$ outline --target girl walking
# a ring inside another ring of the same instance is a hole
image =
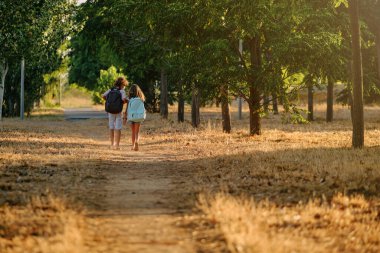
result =
[[[140,124],[144,121],[145,117],[145,110],[144,105],[145,99],[145,95],[137,84],[134,84],[130,87],[128,95],[129,99],[126,112],[124,114],[124,125],[126,120],[127,120],[130,125],[132,133],[131,134],[132,146],[132,150],[137,151],[139,150],[139,138]]]

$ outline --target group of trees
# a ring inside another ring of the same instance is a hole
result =
[[[293,95],[305,87],[309,93],[308,120],[313,120],[313,90],[327,83],[327,121],[333,120],[333,87],[337,80],[347,85],[340,95],[340,101],[352,105],[359,100],[352,95],[354,84],[351,80],[364,80],[364,101],[372,102],[379,98],[380,76],[380,0],[363,0],[356,6],[357,0],[321,0],[317,1],[303,0],[290,1],[280,0],[120,0],[89,0],[78,7],[73,0],[27,0],[20,2],[5,0],[0,2],[0,32],[0,68],[2,79],[0,90],[1,115],[10,116],[17,114],[19,102],[20,61],[26,59],[26,111],[45,94],[47,89],[42,74],[52,73],[48,77],[54,77],[54,71],[62,67],[62,50],[57,50],[70,38],[70,53],[69,72],[69,80],[94,91],[95,96],[104,89],[105,81],[115,75],[126,74],[131,81],[141,85],[146,94],[148,109],[153,112],[160,112],[165,119],[168,114],[168,103],[178,101],[178,120],[183,122],[185,101],[192,104],[192,124],[196,127],[200,124],[199,107],[207,103],[221,104],[224,131],[230,132],[229,103],[232,97],[242,97],[249,105],[250,135],[261,134],[261,118],[271,105],[276,114],[278,103],[282,103],[286,113],[299,113],[298,109],[291,103]],[[364,60],[362,65],[355,65],[358,52],[353,57],[351,49],[360,47]],[[353,70],[361,72],[362,68],[364,75],[352,78]],[[360,25],[350,27],[356,18]],[[360,19],[352,15],[350,20],[350,14],[360,13]],[[360,107],[351,106],[354,114]],[[354,29],[357,36],[355,41],[353,34]]]
[[[77,21],[83,23],[83,29],[74,38],[72,42],[73,52],[70,79],[91,89],[96,87],[100,69],[106,69],[112,65],[128,74],[128,78],[142,85],[148,96],[151,111],[160,111],[163,117],[167,117],[167,101],[178,101],[178,120],[183,122],[184,100],[192,103],[192,122],[194,126],[199,126],[199,105],[211,102],[222,103],[223,130],[229,132],[231,128],[229,116],[228,102],[231,96],[241,97],[249,104],[250,128],[250,135],[261,134],[261,114],[268,109],[268,104],[272,102],[276,111],[277,100],[283,102],[286,112],[292,109],[290,96],[301,88],[307,88],[309,95],[309,108],[308,119],[313,120],[312,98],[314,89],[324,83],[328,84],[328,98],[327,121],[332,121],[333,86],[336,81],[345,82],[346,88],[339,98],[345,103],[352,104],[352,76],[351,31],[348,4],[357,1],[331,0],[312,1],[302,0],[293,1],[277,0],[245,0],[241,1],[221,0],[152,0],[146,1],[124,0],[88,0],[81,8]],[[362,52],[365,57],[364,68],[365,97],[367,101],[373,101],[379,97],[380,78],[379,55],[379,34],[380,0],[363,0],[358,7],[362,13],[360,22],[362,31],[359,36],[362,43]],[[238,47],[241,40],[244,49]],[[157,89],[161,90],[158,96]],[[159,107],[157,101],[161,102]]]
[[[26,112],[30,112],[34,105],[44,94],[47,88],[43,79],[43,75],[57,69],[60,65],[62,60],[57,50],[69,36],[73,28],[73,20],[72,18],[75,13],[75,1],[71,0],[25,0],[21,1],[3,0],[0,3],[0,73],[1,77],[0,94],[0,120],[2,116],[15,116],[19,114],[20,104],[20,65],[23,58],[25,61],[25,106]]]

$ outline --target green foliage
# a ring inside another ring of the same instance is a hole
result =
[[[70,64],[71,65],[70,72],[70,82],[75,82],[89,89],[96,90],[97,82],[101,69],[105,69],[112,65],[116,66],[118,68],[123,68],[125,65],[121,59],[121,56],[113,49],[108,40],[104,37],[97,38],[93,37],[88,37],[83,31],[72,40],[72,45],[73,51]]]
[[[291,111],[282,113],[281,118],[283,123],[288,124],[308,124],[309,122],[304,116],[305,114],[306,116],[308,112],[305,110],[300,109],[298,108],[294,105],[292,105],[290,110]]]
[[[92,106],[93,105],[92,92],[83,87],[80,86],[75,83],[66,86],[64,90],[62,96],[63,96],[62,105],[60,105],[64,108],[87,108]]]
[[[71,83],[70,85],[66,87],[65,92],[68,91],[69,91],[75,94],[75,95],[79,94],[77,95],[85,94],[89,95],[92,93],[84,87],[80,86],[79,85],[75,83]]]
[[[99,103],[99,94],[104,91],[107,81],[103,80],[101,71],[113,65],[120,72],[127,73],[131,83],[139,83],[146,94],[149,106],[155,111],[157,107],[157,89],[162,68],[169,74],[169,101],[175,101],[181,92],[189,102],[192,87],[197,86],[200,90],[203,104],[218,102],[220,86],[227,84],[232,95],[242,95],[250,103],[252,88],[261,95],[276,94],[286,102],[293,90],[301,88],[303,83],[298,75],[314,75],[313,80],[331,78],[345,82],[349,80],[347,65],[350,60],[347,12],[343,5],[347,5],[347,0],[295,1],[276,1],[248,0],[241,1],[219,0],[177,0],[163,1],[159,0],[143,1],[128,0],[88,1],[76,8],[69,0],[37,1],[30,0],[20,1],[3,0],[0,4],[0,64],[8,63],[11,68],[6,80],[6,100],[4,106],[7,115],[15,115],[19,98],[19,63],[22,57],[26,58],[27,107],[31,108],[35,102],[48,93],[56,94],[57,74],[62,72],[62,53],[70,49],[70,81],[95,91],[94,96]],[[365,97],[370,101],[377,100],[380,82],[376,67],[377,62],[375,46],[380,14],[379,0],[362,0],[361,4],[363,43]],[[244,39],[244,51],[241,56],[238,49],[238,39]],[[71,44],[59,49],[62,44],[73,33]],[[44,83],[43,74],[50,81]],[[73,13],[77,20],[73,24]],[[252,49],[259,45],[257,52]]]
[[[98,79],[97,78],[97,83],[96,87],[93,92],[93,102],[96,104],[100,104],[103,102],[103,98],[101,96],[103,93],[112,87],[114,83],[117,78],[122,76],[126,78],[126,76],[121,72],[116,69],[116,67],[112,66],[105,70],[100,70],[100,75]]]
[[[50,107],[59,106],[60,100],[59,98],[60,94],[60,72],[58,71],[54,71],[52,72],[44,75],[45,89],[44,94],[45,92],[45,94],[42,99],[44,105],[48,107]]]
[[[343,6],[348,7],[348,0],[334,0],[335,8],[340,7],[338,6],[345,5]]]
[[[145,1],[123,0],[95,1],[82,5],[78,15],[78,25],[84,28],[72,40],[72,55],[70,79],[94,91],[100,85],[97,81],[101,70],[113,65],[122,72],[127,73],[130,81],[140,84],[147,96],[149,106],[155,111],[161,70],[166,70],[169,78],[169,99],[174,102],[181,93],[189,102],[193,87],[197,87],[202,95],[202,104],[217,102],[220,96],[220,86],[227,84],[232,94],[242,96],[252,105],[253,94],[258,93],[261,100],[264,95],[275,94],[284,102],[287,110],[297,113],[288,102],[297,91],[305,86],[304,76],[311,76],[312,85],[317,85],[317,80],[333,79],[347,82],[350,78],[347,68],[350,58],[349,29],[347,11],[343,6],[348,1],[338,0],[307,1],[303,0],[291,1],[280,0],[276,1],[247,0],[241,1],[219,0],[195,0]],[[375,63],[373,56],[365,69],[367,74],[365,78],[371,94],[375,90],[373,84],[376,79],[372,73]],[[368,55],[373,54],[373,45],[365,33],[363,37],[368,43]],[[244,40],[244,50],[241,56],[238,48],[239,38]],[[263,105],[260,103],[254,111],[261,111]],[[364,0],[363,4],[368,5],[372,0]]]
[[[0,5],[0,40],[0,64],[8,64],[10,68],[8,75],[6,76],[5,91],[5,101],[0,101],[4,108],[4,115],[8,116],[12,116],[16,115],[19,109],[19,95],[20,71],[19,66],[22,58],[25,58],[25,111],[30,112],[36,102],[43,96],[45,91],[44,84],[43,75],[52,71],[60,66],[62,58],[57,54],[57,50],[67,38],[73,30],[72,21],[72,15],[74,14],[75,6],[73,2],[68,0],[36,1],[31,0],[19,1],[3,0]]]
[[[362,19],[360,23],[361,35],[361,49],[363,62],[363,66],[364,103],[372,103],[379,102],[380,98],[379,87],[380,89],[380,69],[378,66],[378,60],[380,57],[376,51],[376,47],[380,40],[380,0],[362,0],[360,3],[360,11]],[[352,89],[350,79],[350,77],[348,77],[346,88],[339,94],[337,100],[339,103],[351,105],[352,99]],[[350,41],[350,33],[345,36],[348,44]],[[346,57],[351,60],[350,52],[348,50]]]
[[[68,69],[69,59],[67,55],[69,42],[66,42],[60,46],[57,51],[58,56],[62,59],[60,66],[52,72],[44,74],[43,77],[44,84],[42,88],[41,87],[41,92],[43,95],[41,99],[44,106],[51,107],[56,107],[61,106],[62,93],[63,93],[67,85],[67,75]]]

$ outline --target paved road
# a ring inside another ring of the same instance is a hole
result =
[[[64,109],[64,115],[66,120],[75,120],[92,119],[96,119],[107,118],[107,114],[103,109],[85,108],[74,108],[72,109]]]

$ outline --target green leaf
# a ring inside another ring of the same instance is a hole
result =
[[[343,4],[346,6],[344,7],[348,7],[348,0],[337,0],[333,1],[335,2],[335,8],[336,8],[342,5]]]

